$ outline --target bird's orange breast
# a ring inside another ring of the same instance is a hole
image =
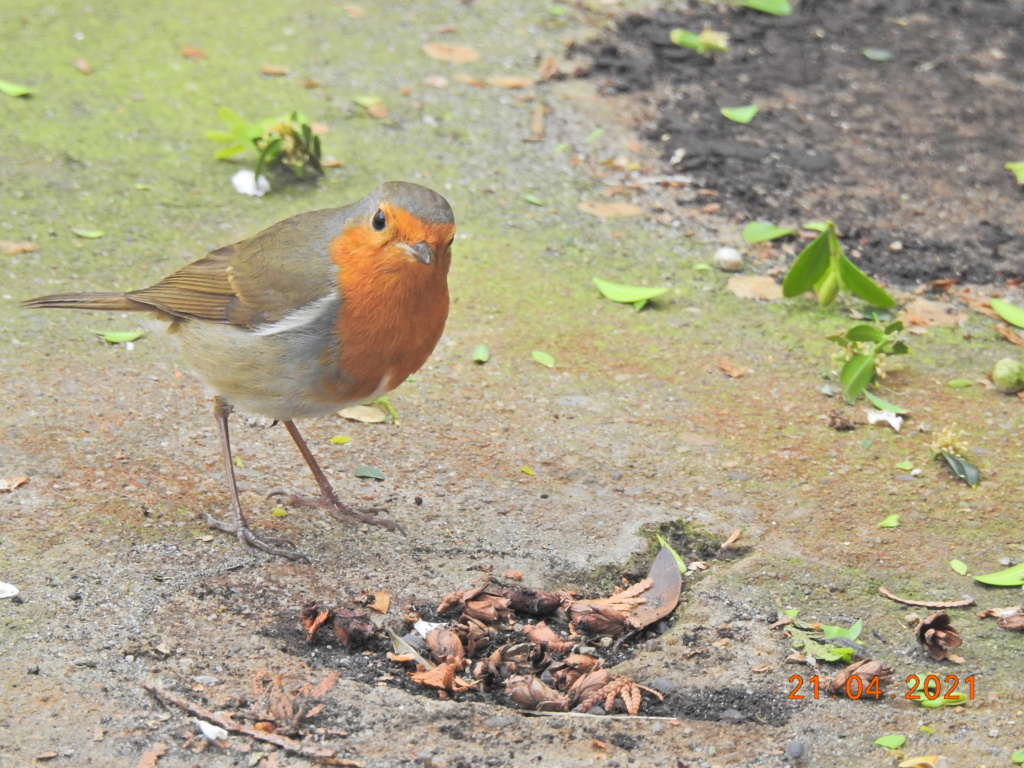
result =
[[[425,223],[402,211],[390,213],[393,218],[403,215],[409,219],[395,221],[403,235],[402,240],[412,243],[422,241],[442,244],[434,250],[440,257],[430,264],[422,264],[383,240],[380,234],[365,226],[349,227],[330,243],[331,258],[337,266],[342,299],[336,330],[339,343],[337,380],[324,383],[330,389],[339,389],[339,399],[350,401],[366,400],[395,388],[425,363],[442,335],[449,309],[447,275],[450,256],[446,244],[454,231],[453,225]]]

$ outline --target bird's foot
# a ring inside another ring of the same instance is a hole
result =
[[[283,490],[275,490],[268,494],[267,498],[274,498],[282,504],[292,506],[299,506],[324,509],[335,519],[347,524],[355,524],[362,523],[382,527],[390,531],[398,531],[405,535],[405,530],[400,524],[391,519],[378,517],[378,513],[387,512],[385,508],[360,508],[352,507],[334,498],[328,496],[312,497],[296,495]]]
[[[234,534],[242,544],[248,547],[258,549],[271,555],[284,557],[291,560],[301,560],[307,563],[311,562],[309,557],[303,553],[295,551],[295,544],[289,539],[282,537],[260,536],[254,533],[246,524],[230,523],[218,520],[207,513],[203,513],[205,521],[209,527]]]

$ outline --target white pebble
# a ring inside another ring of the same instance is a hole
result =
[[[738,272],[742,270],[744,265],[742,254],[737,249],[727,246],[723,246],[716,251],[713,258],[714,266],[721,271],[730,272]]]

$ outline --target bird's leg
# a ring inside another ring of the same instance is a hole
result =
[[[278,497],[284,504],[309,507],[324,508],[337,520],[347,523],[365,523],[383,527],[389,530],[398,530],[404,533],[404,529],[394,520],[377,518],[376,514],[385,510],[378,508],[354,508],[339,500],[334,490],[293,421],[287,420],[282,422],[295,443],[313,475],[320,491],[320,497],[303,497],[279,490],[271,492],[268,497]]]
[[[310,561],[306,555],[294,551],[294,545],[289,539],[274,537],[261,537],[251,531],[242,511],[238,492],[230,443],[228,418],[233,409],[230,403],[218,395],[214,399],[214,414],[220,434],[225,473],[228,480],[233,516],[233,522],[229,523],[217,520],[207,513],[203,513],[207,524],[211,527],[230,533],[234,533],[243,545],[259,549],[269,554],[280,556],[294,560]],[[275,545],[286,545],[292,549],[283,549]]]

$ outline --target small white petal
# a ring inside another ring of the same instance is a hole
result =
[[[221,740],[228,738],[229,734],[224,728],[207,722],[197,718],[193,718],[206,738],[212,741]]]
[[[248,195],[261,197],[270,191],[270,184],[266,177],[262,175],[257,178],[252,170],[245,169],[237,172],[233,175],[231,181],[233,186],[237,192]]]

